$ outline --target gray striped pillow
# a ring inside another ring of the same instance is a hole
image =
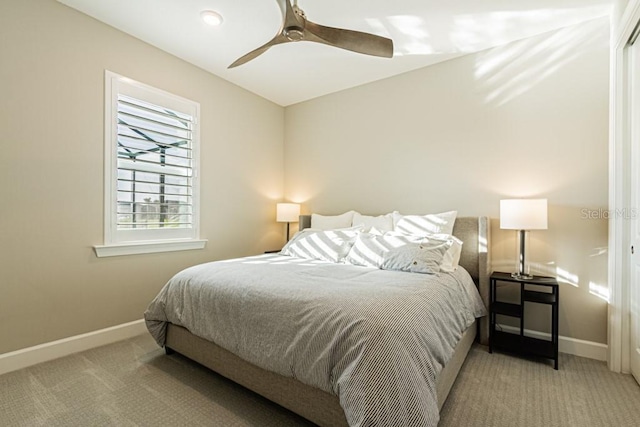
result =
[[[445,254],[451,245],[449,241],[443,240],[428,239],[423,237],[404,235],[376,235],[368,233],[361,233],[357,238],[345,259],[346,262],[355,265],[374,267],[382,269],[434,274],[439,272]]]

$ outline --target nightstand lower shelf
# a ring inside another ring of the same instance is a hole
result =
[[[499,331],[494,331],[492,339],[493,341],[492,345],[494,349],[502,350],[507,352],[525,354],[553,359],[555,358],[555,344],[551,341]]]

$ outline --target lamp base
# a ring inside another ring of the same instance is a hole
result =
[[[517,279],[528,280],[533,279],[533,276],[528,274],[523,274],[515,272],[513,273],[511,273],[511,277]]]

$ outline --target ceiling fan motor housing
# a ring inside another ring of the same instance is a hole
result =
[[[300,41],[304,39],[304,32],[302,28],[298,27],[288,27],[284,29],[283,33],[288,40],[293,42]]]

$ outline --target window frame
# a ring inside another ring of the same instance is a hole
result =
[[[93,246],[98,257],[187,250],[204,248],[207,241],[199,238],[200,224],[200,109],[199,103],[167,92],[109,71],[105,70],[104,189],[104,244]],[[117,223],[117,213],[118,165],[117,150],[118,126],[117,122],[119,93],[147,102],[179,111],[193,116],[192,143],[192,179],[191,184],[192,196],[192,226],[188,228],[170,228],[118,230]]]

